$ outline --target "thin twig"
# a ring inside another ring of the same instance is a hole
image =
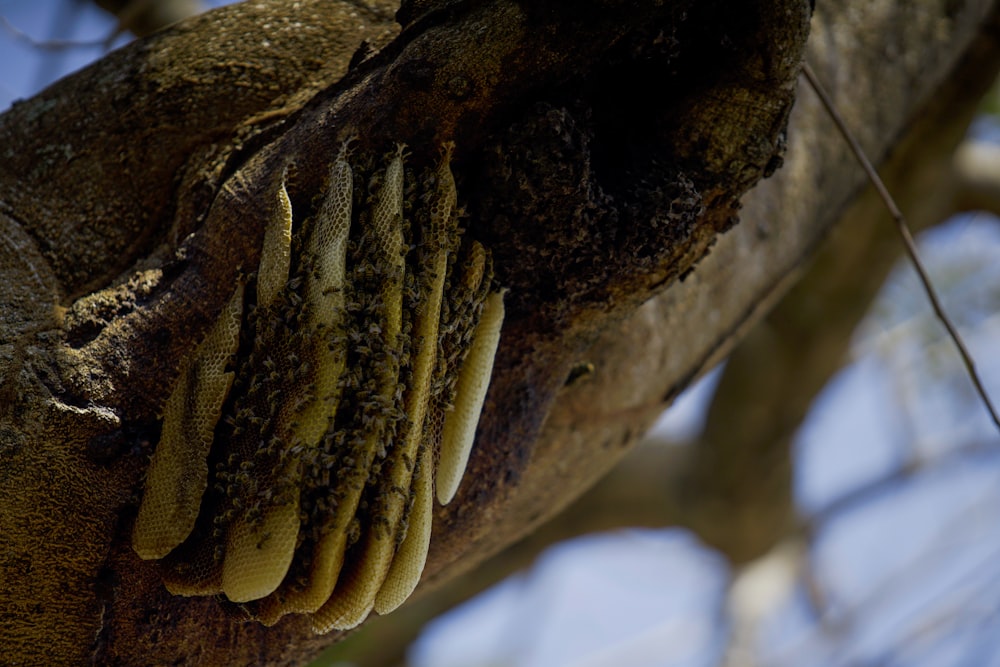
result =
[[[108,48],[108,40],[104,38],[91,41],[75,40],[38,40],[13,25],[4,17],[0,15],[0,27],[11,35],[13,39],[20,41],[35,49],[51,51],[63,51],[71,49],[101,47]]]
[[[976,369],[975,364],[960,335],[943,308],[935,290],[918,255],[916,246],[906,220],[871,163],[837,111],[831,99],[819,82],[809,65],[804,63],[803,73],[859,162],[893,218],[907,253],[918,275],[935,313],[956,345],[976,389],[996,426],[1000,431],[1000,418],[988,395]]]

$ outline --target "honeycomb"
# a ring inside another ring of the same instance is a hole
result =
[[[404,148],[399,146],[366,175],[352,165],[346,143],[333,161],[324,191],[305,218],[296,221],[283,172],[270,190],[260,265],[244,286],[239,286],[204,340],[184,363],[163,410],[163,434],[153,453],[132,540],[141,558],[160,560],[167,590],[180,595],[224,595],[264,624],[272,624],[288,613],[309,614],[315,632],[354,628],[372,612],[388,613],[404,602],[418,584],[428,554],[435,493],[442,504],[452,500],[465,469],[489,381],[503,317],[503,293],[493,287],[492,259],[484,245],[462,238],[449,145],[434,169],[407,169]]]

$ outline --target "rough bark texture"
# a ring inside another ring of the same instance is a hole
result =
[[[652,412],[719,354],[814,245],[858,183],[810,104],[802,105],[790,156],[800,168],[758,197],[760,205],[685,282],[677,282],[735,220],[738,197],[777,164],[809,15],[806,2],[712,3],[518,3],[496,2],[413,3],[402,35],[376,55],[347,64],[361,38],[381,45],[392,32],[385,6],[328,4],[245,5],[210,15],[121,52],[0,117],[5,159],[0,168],[0,221],[4,225],[0,289],[0,481],[8,500],[0,514],[0,630],[7,648],[27,662],[125,664],[299,664],[327,642],[294,617],[266,629],[223,600],[174,598],[163,591],[155,564],[139,561],[127,545],[144,464],[157,436],[156,414],[179,362],[221,307],[240,268],[254,265],[261,240],[261,196],[277,166],[293,162],[292,201],[308,207],[343,139],[356,134],[359,155],[377,156],[396,140],[409,143],[415,164],[428,163],[445,140],[457,141],[455,168],[471,234],[494,249],[499,283],[511,288],[508,320],[470,472],[456,502],[438,515],[427,573],[438,580],[454,576],[555,511],[610,466]],[[873,52],[891,35],[897,56],[817,69],[851,77],[851,90],[877,80],[890,106],[858,107],[875,155],[884,153],[909,116],[950,71],[993,4],[983,2],[917,10],[884,3],[852,13],[825,17],[825,37],[845,35]],[[585,346],[659,289],[666,292],[595,349]],[[575,361],[594,360],[594,377],[559,392]],[[651,347],[650,356],[637,362],[635,349]],[[776,210],[795,214],[768,225]],[[854,42],[836,44],[841,59]]]
[[[569,502],[560,488],[588,486],[601,477],[689,382],[718,363],[800,276],[806,262],[865,183],[863,175],[810,91],[802,91],[790,119],[785,166],[745,197],[739,226],[723,236],[691,275],[642,306],[631,318],[612,328],[577,359],[596,368],[586,381],[563,388],[551,412],[521,484],[529,490],[512,503],[495,535],[523,534]],[[997,6],[991,2],[903,6],[892,2],[820,5],[815,13],[808,57],[844,111],[872,159],[879,163],[911,128],[937,92],[965,95],[962,85],[947,85],[953,78],[981,88],[991,82],[997,66]],[[485,535],[482,550],[495,550],[501,541]],[[814,317],[822,317],[822,305],[818,303]]]

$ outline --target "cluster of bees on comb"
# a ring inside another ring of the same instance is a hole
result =
[[[383,615],[401,605],[417,585],[428,553],[434,500],[446,505],[455,495],[466,466],[489,381],[504,315],[503,292],[494,286],[491,255],[484,245],[462,237],[448,145],[438,166],[416,175],[404,166],[404,147],[398,146],[367,179],[356,178],[346,143],[333,163],[325,190],[310,217],[295,221],[283,174],[272,188],[259,268],[238,286],[199,346],[187,357],[162,411],[162,435],[152,454],[133,534],[133,547],[141,558],[160,560],[167,590],[178,595],[224,595],[267,625],[289,613],[307,614],[316,633],[355,627],[373,611]]]

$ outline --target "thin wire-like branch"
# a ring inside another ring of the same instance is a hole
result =
[[[907,253],[917,273],[937,317],[943,324],[958,349],[972,381],[983,402],[996,426],[1000,431],[1000,417],[990,399],[976,369],[975,364],[959,333],[944,310],[937,294],[918,255],[916,246],[906,221],[872,164],[836,109],[831,99],[808,64],[804,64],[803,73],[852,151],[889,211],[895,222]]]
[[[4,17],[0,15],[0,27],[7,31],[13,39],[20,41],[35,49],[58,52],[71,49],[101,47],[108,48],[107,38],[91,40],[61,40],[57,39],[45,40],[38,40],[13,25]]]

